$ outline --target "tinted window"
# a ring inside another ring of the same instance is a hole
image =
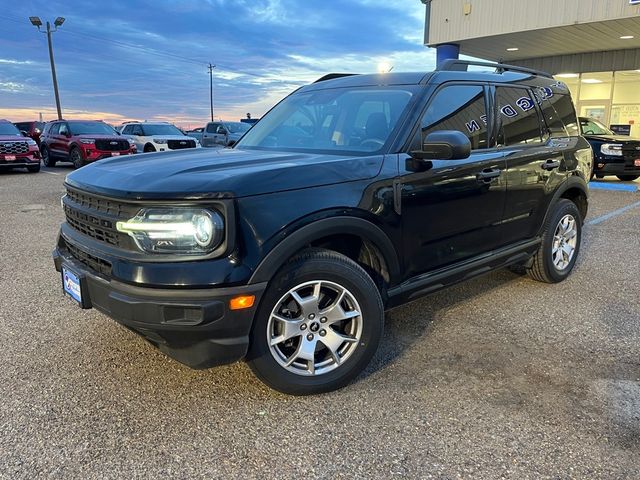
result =
[[[556,100],[553,104],[558,115],[561,119],[569,135],[580,135],[575,109],[572,101],[570,95],[563,95],[557,94],[553,96]]]
[[[85,122],[72,122],[70,125],[70,130],[74,135],[91,134],[112,135],[116,135],[116,131],[110,126],[102,122],[96,121],[94,122],[90,121]]]
[[[229,132],[234,133],[243,133],[249,130],[250,126],[248,124],[240,122],[227,122],[225,124],[229,131]]]
[[[541,135],[541,125],[536,105],[527,89],[505,87],[497,87],[497,106],[502,127],[501,128],[498,135],[498,144],[507,146],[512,145],[533,144],[542,142]]]
[[[53,124],[49,124],[48,129],[48,133],[53,135],[57,135],[59,132],[60,123],[55,123]]]
[[[24,122],[20,123],[15,123],[14,125],[20,130],[29,132],[30,128],[30,123],[28,122]]]
[[[395,88],[391,87],[377,88],[353,87],[355,88],[338,88],[297,93],[286,98],[250,129],[238,144],[239,148],[250,148],[299,151],[362,153],[370,153],[379,151],[383,148],[412,95],[409,87]],[[362,108],[367,110],[361,114]]]
[[[552,99],[545,99],[539,103],[542,109],[542,113],[547,127],[549,132],[553,136],[558,135],[563,136],[567,135],[564,124],[560,116],[554,108]],[[558,94],[557,98],[561,97]]]
[[[140,126],[145,136],[166,135],[183,135],[183,132],[173,125],[169,124],[145,124],[144,126]]]
[[[209,133],[216,133],[216,131],[219,125],[218,123],[209,123],[208,125],[207,123],[206,131]]]
[[[41,132],[43,129],[45,124],[42,122],[35,122],[36,131],[37,131]]]
[[[123,128],[122,132],[123,134],[127,134],[128,135],[132,133],[133,126],[131,125],[127,125]]]
[[[432,99],[422,120],[421,127],[421,138],[423,139],[431,132],[441,130],[456,130],[465,133],[469,138],[472,149],[487,148],[487,119],[485,103],[484,90],[482,86],[452,85],[439,90]]]

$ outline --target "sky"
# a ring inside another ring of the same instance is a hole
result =
[[[28,16],[39,16],[44,22],[62,16],[67,20],[52,36],[63,114],[64,118],[91,118],[119,124],[127,120],[165,120],[186,127],[202,126],[210,117],[208,63],[214,64],[214,116],[229,120],[237,120],[249,113],[257,119],[279,100],[300,86],[331,72],[372,73],[384,62],[397,71],[429,71],[435,66],[435,51],[423,45],[425,6],[418,0],[181,0],[35,1],[23,0],[0,10],[0,117],[13,121],[36,120],[41,111],[45,120],[55,119],[56,114],[46,39],[28,20]]]

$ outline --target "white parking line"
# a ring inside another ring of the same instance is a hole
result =
[[[57,173],[44,170],[41,170],[41,172],[46,173],[52,175],[58,176],[61,174]]]
[[[632,209],[640,206],[640,201],[634,203],[618,209],[603,215],[595,218],[585,223],[588,225],[595,225],[605,221],[609,219],[622,214]]]

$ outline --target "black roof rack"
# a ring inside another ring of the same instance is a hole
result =
[[[550,78],[554,78],[550,73],[524,67],[500,63],[487,62],[451,59],[450,59],[444,61],[436,67],[436,71],[467,71],[469,66],[482,66],[495,68],[496,73],[503,73],[506,71],[511,71],[525,73]]]
[[[314,83],[318,83],[323,81],[330,80],[338,78],[356,75],[358,74],[348,73],[330,73],[322,77],[313,82]]]

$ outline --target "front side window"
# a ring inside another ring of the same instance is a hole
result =
[[[61,135],[68,135],[69,133],[69,129],[67,124],[63,123],[59,125],[58,133]]]
[[[229,122],[225,124],[228,129],[230,133],[244,133],[249,130],[250,126],[250,125],[247,124],[242,122]]]
[[[133,127],[132,125],[128,125],[124,127],[122,131],[123,134],[128,135],[132,133]]]
[[[498,136],[498,145],[508,146],[537,144],[542,143],[540,118],[537,111],[536,104],[528,90],[520,88],[506,87],[496,87],[496,96],[497,108],[501,126]]]
[[[323,152],[327,153],[368,154],[381,151],[411,99],[413,87],[383,88],[352,87],[297,93],[285,99],[249,130],[237,144],[238,148],[273,150]]]
[[[465,133],[470,140],[472,149],[483,149],[488,147],[487,124],[487,118],[485,102],[484,87],[477,85],[449,85],[436,92],[427,109],[421,123],[421,137],[423,141],[430,132],[442,130],[456,130]]]
[[[69,127],[69,131],[74,135],[92,134],[109,135],[117,135],[117,132],[110,126],[102,122],[73,122]],[[62,134],[62,128],[61,131]]]
[[[216,133],[219,125],[219,123],[209,123],[206,128],[207,133]]]

